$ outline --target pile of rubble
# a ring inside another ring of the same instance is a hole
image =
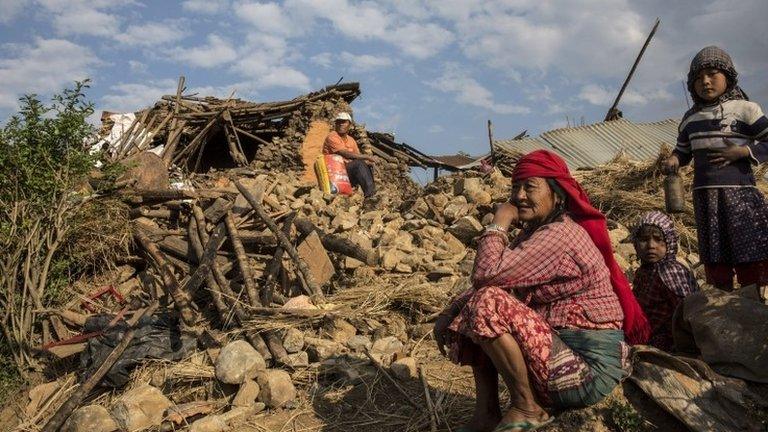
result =
[[[166,306],[155,316],[172,316],[166,327],[181,340],[176,346],[142,357],[143,351],[134,352],[121,378],[110,370],[106,380],[129,388],[121,395],[76,409],[64,430],[103,430],[93,425],[115,423],[125,431],[149,427],[178,428],[188,424],[193,431],[222,430],[264,409],[278,410],[295,406],[315,381],[356,383],[379,372],[397,380],[418,377],[417,362],[410,354],[415,342],[429,334],[433,319],[453,295],[466,288],[474,259],[474,242],[492,216],[493,204],[507,200],[511,181],[496,170],[484,176],[469,174],[443,177],[425,187],[415,199],[402,200],[396,188],[383,186],[381,208],[365,212],[360,194],[347,197],[323,194],[318,188],[303,183],[294,172],[262,172],[248,168],[193,176],[194,190],[125,190],[124,198],[131,203],[136,252],[112,277],[113,298],[81,294],[89,300],[57,312],[71,331],[102,331],[98,339],[109,338],[110,328],[94,328],[98,315],[87,316],[82,306],[122,318],[159,298]],[[80,355],[86,379],[102,362],[114,344],[92,342],[52,346],[49,351],[61,357]],[[635,253],[626,242],[627,229],[615,223],[611,232],[620,262],[630,273]],[[145,183],[144,177],[158,178],[154,170],[132,169],[136,182]]]
[[[325,195],[316,187],[304,185],[294,173],[257,174],[256,170],[238,170],[236,175],[227,171],[194,177],[194,190],[124,190],[125,200],[132,204],[133,229],[137,251],[115,274],[108,290],[81,294],[89,300],[57,312],[71,332],[100,332],[86,344],[56,344],[47,350],[60,357],[80,355],[87,379],[105,360],[114,344],[93,342],[110,337],[115,320],[139,315],[143,305],[155,304],[154,317],[172,316],[164,326],[182,341],[161,351],[133,350],[134,342],[128,345],[132,360],[122,366],[134,370],[121,378],[113,368],[107,374],[107,382],[128,385],[129,390],[115,400],[103,401],[110,411],[98,404],[81,407],[70,417],[65,430],[100,430],[93,425],[113,421],[126,431],[152,426],[178,427],[189,422],[193,431],[224,430],[225,425],[267,408],[278,409],[292,405],[309,369],[320,376],[353,381],[382,367],[391,376],[416,377],[416,363],[404,350],[408,341],[429,334],[430,321],[454,293],[464,288],[473,260],[472,244],[490,213],[493,198],[508,190],[508,181],[496,172],[486,178],[446,178],[431,186],[417,200],[397,201],[398,191],[385,187],[382,208],[363,212],[361,195],[349,197]],[[97,329],[100,314],[88,314],[86,310],[100,310],[109,314]],[[148,171],[139,167],[132,171],[139,183]],[[134,343],[148,345],[151,333]],[[168,306],[157,309],[157,299]],[[149,357],[171,360],[158,363]]]
[[[55,333],[40,349],[45,364],[66,365],[51,380],[32,389],[19,429],[67,430],[78,431],[161,429],[221,430],[262,410],[279,410],[296,406],[318,380],[356,382],[379,373],[393,379],[418,376],[411,349],[431,331],[431,321],[454,294],[466,288],[474,257],[473,244],[491,210],[494,197],[501,199],[509,183],[497,172],[487,177],[447,178],[422,191],[408,176],[409,166],[420,165],[425,156],[381,133],[368,134],[360,123],[352,131],[363,151],[380,157],[374,172],[381,198],[376,209],[363,209],[361,194],[348,197],[323,194],[313,183],[312,164],[337,112],[350,110],[349,103],[360,93],[356,84],[339,85],[286,102],[264,104],[184,96],[182,78],[177,96],[165,96],[154,107],[132,114],[105,115],[104,138],[97,145],[128,168],[117,181],[117,194],[129,205],[134,248],[117,262],[113,272],[73,284],[73,299],[60,308],[46,311]]]
[[[413,352],[431,332],[432,322],[453,296],[469,287],[477,237],[493,216],[493,204],[509,200],[510,180],[497,169],[485,174],[471,172],[443,177],[421,189],[408,178],[408,167],[421,164],[425,156],[397,143],[387,134],[367,133],[361,124],[352,131],[364,151],[380,157],[375,174],[381,198],[376,209],[363,208],[360,193],[349,197],[324,194],[313,182],[311,168],[335,113],[350,110],[349,103],[360,93],[356,84],[336,85],[291,101],[265,104],[183,96],[183,79],[178,92],[132,117],[108,116],[101,145],[129,168],[118,181],[120,197],[130,205],[134,246],[130,255],[122,258],[112,273],[93,280],[74,285],[75,299],[52,313],[57,340],[41,348],[59,364],[77,365],[77,371],[55,375],[54,380],[33,388],[19,430],[46,427],[42,430],[97,431],[157,429],[163,430],[222,431],[262,411],[273,413],[297,407],[311,399],[318,386],[358,383],[383,374],[419,412],[421,422],[434,423],[438,415]],[[625,226],[611,220],[611,237],[620,264],[630,276],[638,264]],[[421,378],[430,410],[425,411],[396,382]],[[112,392],[93,392],[97,386]]]

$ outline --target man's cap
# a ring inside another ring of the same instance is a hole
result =
[[[334,120],[335,121],[352,121],[352,118],[349,113],[345,112],[341,112],[337,114]]]

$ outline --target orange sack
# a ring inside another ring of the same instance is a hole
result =
[[[354,192],[346,170],[344,158],[339,155],[331,154],[326,154],[319,157],[315,164],[315,169],[320,189],[327,193],[350,195]]]

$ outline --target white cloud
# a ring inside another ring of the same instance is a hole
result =
[[[114,39],[123,44],[131,46],[156,46],[176,42],[186,37],[189,32],[185,29],[184,20],[166,20],[161,22],[147,22],[143,24],[134,24],[130,25],[122,32],[114,36]]]
[[[24,93],[35,93],[46,95],[56,92],[69,85],[76,80],[82,80],[89,77],[94,67],[99,65],[100,61],[89,49],[66,40],[58,39],[46,39],[38,38],[32,46],[17,46],[13,57],[0,59],[0,107],[14,109],[17,105],[17,98]]]
[[[323,68],[328,68],[332,65],[333,61],[333,57],[332,53],[328,52],[319,53],[314,55],[309,58],[310,62],[314,64]]]
[[[287,0],[282,3],[272,3],[242,2],[236,5],[237,16],[255,26],[256,31],[287,37],[296,37],[319,31],[328,32],[321,24],[330,23],[334,30],[341,35],[356,41],[366,41],[377,40],[391,44],[408,56],[421,59],[433,56],[450,44],[454,40],[451,32],[435,22],[423,22],[427,17],[427,8],[417,5],[408,5],[404,2],[394,3],[368,1],[353,3],[348,0]]]
[[[5,24],[9,23],[16,19],[17,17],[29,3],[29,0],[0,0],[0,23]]]
[[[594,84],[589,84],[582,87],[577,99],[583,100],[593,105],[609,107],[618,93],[618,89],[614,89]],[[666,101],[672,99],[672,95],[664,89],[656,89],[644,92],[640,92],[633,90],[627,90],[622,97],[620,104],[628,106],[642,106],[655,101]]]
[[[406,24],[393,26],[382,38],[398,47],[406,54],[416,58],[422,59],[434,56],[453,41],[453,37],[452,33],[438,25],[433,23],[424,24],[422,23],[408,23]]]
[[[175,48],[172,52],[172,56],[176,59],[192,66],[206,68],[210,68],[229,63],[237,57],[237,52],[227,40],[215,34],[210,34],[207,38],[207,44],[201,46],[190,48]]]
[[[439,125],[432,125],[426,130],[430,133],[437,134],[435,133],[440,133],[445,131],[445,129],[443,126]]]
[[[310,89],[310,79],[302,72],[287,66],[281,66],[279,67],[271,68],[267,73],[260,76],[254,80],[257,88],[280,87],[292,88],[306,91]]]
[[[429,86],[443,92],[453,93],[457,102],[490,110],[499,114],[526,114],[530,112],[530,108],[519,105],[496,102],[492,93],[478,82],[463,71],[455,64],[448,64],[443,74],[435,80],[425,83]]]
[[[194,13],[206,14],[213,15],[222,12],[228,8],[229,4],[228,0],[187,0],[182,2],[182,9]]]
[[[57,33],[63,35],[77,35],[110,36],[119,32],[121,21],[120,16],[112,10],[126,7],[135,4],[130,0],[119,2],[104,0],[36,0],[38,6],[51,20],[52,26]]]
[[[230,70],[242,76],[246,81],[249,90],[257,90],[270,87],[283,87],[304,90],[310,90],[310,79],[302,72],[291,66],[290,62],[299,58],[297,51],[292,52],[287,42],[283,37],[257,33],[250,33],[247,38],[242,48],[238,50],[238,59],[232,65]]]
[[[594,105],[602,105],[607,106],[611,104],[615,95],[615,91],[606,88],[595,84],[590,84],[583,87],[579,93],[578,98]]]
[[[137,74],[143,74],[147,72],[148,68],[146,64],[139,61],[133,60],[129,60],[128,62],[131,72]]]
[[[119,112],[133,112],[151,105],[155,102],[159,100],[161,96],[169,94],[175,94],[177,85],[176,81],[172,79],[162,79],[164,80],[152,81],[144,83],[121,83],[114,85],[109,88],[109,93],[102,97],[99,105],[104,110]]]
[[[233,71],[244,76],[252,76],[265,73],[274,66],[281,64],[290,56],[289,49],[287,42],[284,38],[263,34],[250,34],[244,44],[239,50],[239,55],[237,60],[232,67]]]
[[[118,31],[119,27],[119,21],[117,16],[99,11],[95,9],[79,8],[75,8],[56,14],[53,20],[53,25],[57,32],[64,35],[79,34],[98,36],[108,36]]]
[[[339,56],[340,60],[349,66],[350,70],[357,72],[363,72],[385,68],[390,66],[394,63],[389,57],[364,54],[354,54],[344,51]]]
[[[260,32],[285,36],[300,32],[300,28],[295,21],[285,13],[280,5],[276,3],[265,3],[243,2],[235,5],[235,11],[237,16],[241,19],[254,26]]]
[[[441,13],[448,13],[453,19],[460,45],[466,56],[500,70],[537,69],[543,70],[556,69],[569,74],[584,76],[597,74],[601,76],[612,75],[615,68],[626,65],[630,52],[636,52],[644,37],[647,23],[624,1],[595,0],[540,2],[533,0],[522,0],[514,2],[491,1],[461,6],[460,12],[451,14],[450,8],[443,8]]]

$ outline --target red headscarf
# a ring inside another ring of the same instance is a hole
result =
[[[556,181],[568,197],[567,210],[574,221],[584,228],[602,255],[607,266],[610,271],[610,280],[625,315],[623,329],[628,341],[633,344],[645,343],[650,335],[650,328],[647,319],[633,294],[628,281],[615,260],[607,228],[606,219],[604,215],[592,206],[587,195],[577,181],[572,177],[564,160],[550,151],[542,150],[537,150],[522,157],[518,162],[513,173],[513,180],[520,180],[532,177],[550,178]]]

